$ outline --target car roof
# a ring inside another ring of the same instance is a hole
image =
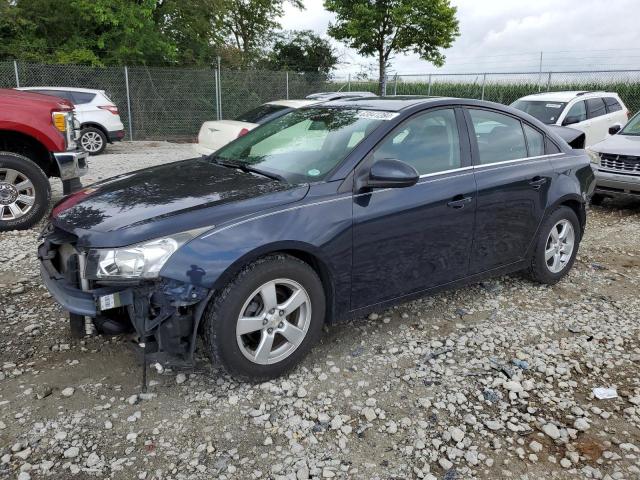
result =
[[[593,97],[612,96],[618,97],[616,92],[593,91],[586,91],[569,91],[547,92],[529,95],[521,98],[518,100],[539,101],[546,101],[563,102],[565,103],[579,97],[589,98]]]
[[[316,104],[320,102],[320,100],[314,100],[308,99],[306,100],[278,100],[265,103],[268,105],[275,105],[298,109],[306,106]]]
[[[97,94],[106,92],[104,90],[69,87],[59,87],[41,86],[36,87],[21,87],[17,89],[20,90],[26,91],[33,90],[41,90],[62,91],[67,91],[87,93]]]
[[[351,98],[335,100],[322,103],[320,106],[325,107],[334,107],[351,108],[369,110],[377,110],[394,112],[398,112],[416,105],[440,102],[441,104],[443,100],[448,100],[448,97],[411,96],[389,96],[385,97],[377,97]]]

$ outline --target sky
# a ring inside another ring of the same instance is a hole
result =
[[[640,17],[640,0],[451,0],[457,8],[461,34],[450,49],[446,50],[447,62],[444,67],[437,69],[414,54],[398,55],[392,60],[390,71],[405,74],[435,73],[516,72],[539,71],[542,51],[542,69],[556,71],[615,69],[640,69],[640,29],[637,22]],[[281,24],[284,29],[310,29],[325,37],[328,24],[334,20],[333,15],[324,9],[322,0],[304,0],[305,10],[300,11],[287,4]],[[362,71],[369,71],[375,76],[375,59],[362,57],[342,44],[331,39],[342,63],[338,69],[338,74],[355,74]]]

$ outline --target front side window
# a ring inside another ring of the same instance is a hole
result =
[[[528,157],[523,129],[520,121],[507,115],[485,110],[468,109],[470,114],[478,147],[480,164],[486,164],[523,158]]]
[[[219,150],[212,159],[216,161],[232,162],[282,177],[292,183],[314,182],[323,180],[329,172],[339,165],[356,146],[382,123],[396,115],[390,112],[328,108],[311,108],[295,110],[255,129]]]
[[[374,161],[387,158],[400,160],[413,166],[420,175],[441,172],[461,167],[460,142],[454,109],[443,109],[419,115],[410,119],[402,124],[388,135],[373,153]]]
[[[606,114],[606,108],[604,102],[602,98],[593,98],[587,100],[588,119],[595,118]]]
[[[58,90],[32,90],[33,92],[48,95],[53,96],[67,100],[73,103],[74,103],[74,100],[70,92]]]
[[[566,106],[566,103],[561,102],[539,101],[531,101],[519,100],[511,104],[511,106],[527,113],[543,123],[550,125],[555,124],[558,120],[560,115]]]
[[[584,101],[579,101],[572,106],[566,116],[563,123],[564,125],[568,125],[585,121],[587,118],[587,113],[585,103]]]
[[[282,105],[265,104],[242,114],[235,118],[235,120],[245,122],[259,124],[267,123],[269,121],[285,113],[290,108]]]

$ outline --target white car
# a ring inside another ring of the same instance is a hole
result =
[[[319,103],[319,100],[280,100],[264,104],[239,116],[233,120],[221,120],[204,122],[200,129],[198,137],[198,143],[193,146],[197,153],[205,156],[211,154],[238,137],[242,136],[260,125],[275,119],[291,111],[302,107]]]
[[[510,105],[529,114],[546,124],[551,125],[567,126],[584,132],[586,137],[586,147],[604,140],[609,134],[609,128],[615,125],[624,125],[628,120],[628,110],[618,95],[611,92],[563,91],[559,92],[549,92],[525,96]]]
[[[109,98],[104,90],[58,87],[25,87],[17,89],[56,96],[71,101],[75,106],[76,117],[81,127],[79,142],[83,149],[91,155],[96,155],[101,153],[105,150],[107,143],[123,140],[125,133],[124,126],[120,118],[118,108]]]

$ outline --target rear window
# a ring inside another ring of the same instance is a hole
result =
[[[511,106],[527,113],[543,123],[550,125],[556,123],[562,111],[564,110],[566,103],[561,102],[518,100],[510,105]]]
[[[94,99],[96,95],[92,93],[80,92],[69,92],[72,96],[74,100],[73,100],[75,104],[85,104],[89,103]]]
[[[260,124],[266,123],[285,114],[292,109],[286,106],[270,104],[261,105],[261,106],[240,115],[235,120],[244,122]]]
[[[607,114],[608,113],[610,113],[623,110],[622,109],[622,107],[616,98],[612,97],[605,97],[604,100],[606,107]]]
[[[595,118],[606,114],[606,108],[603,99],[599,97],[600,98],[595,98],[587,99],[586,102],[587,104],[588,118]]]

